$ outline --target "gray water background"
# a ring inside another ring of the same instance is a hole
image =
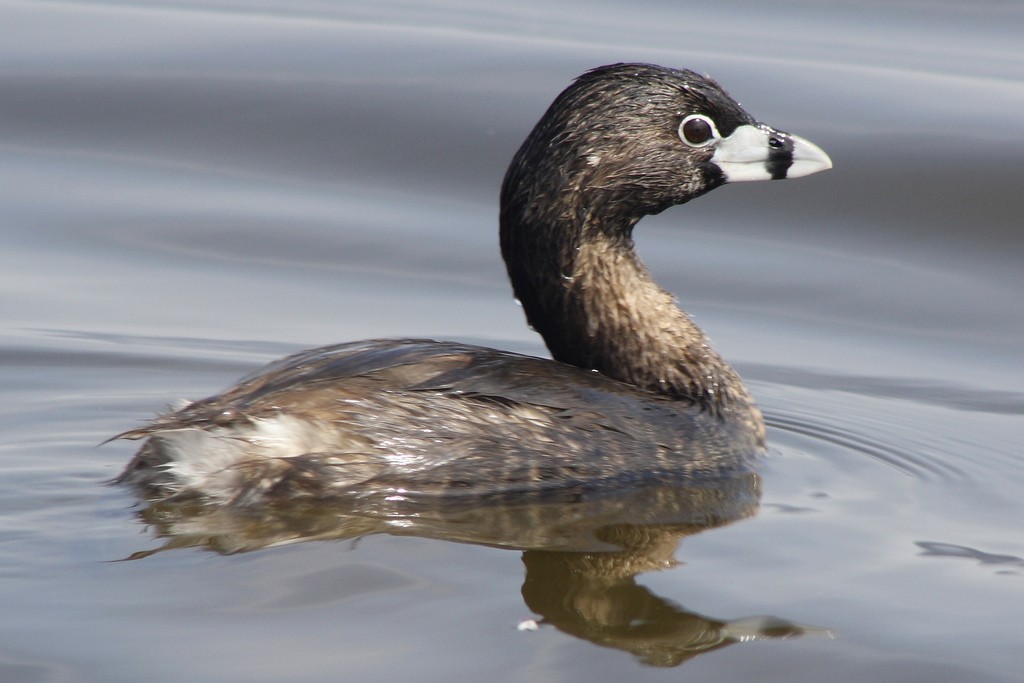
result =
[[[1024,602],[1024,360],[1024,132],[1024,6],[1017,2],[518,2],[134,2],[0,2],[0,665],[0,681],[648,680],[871,681],[1020,681]],[[389,335],[457,339],[544,355],[511,297],[496,245],[497,189],[510,156],[554,95],[578,73],[598,64],[637,60],[692,68],[713,75],[758,118],[817,142],[833,156],[835,170],[795,182],[734,185],[640,223],[636,236],[644,259],[749,381],[771,424],[759,512],[751,518],[685,538],[674,554],[679,564],[636,576],[638,586],[683,611],[736,626],[767,615],[810,627],[804,636],[736,642],[661,669],[631,650],[548,623],[535,632],[516,630],[535,615],[524,601],[522,553],[485,545],[385,534],[224,555],[194,546],[118,563],[163,545],[129,491],[103,485],[131,457],[131,444],[95,445],[180,399],[202,397],[285,352],[318,344]]]

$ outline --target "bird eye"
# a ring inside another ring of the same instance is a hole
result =
[[[692,147],[703,147],[719,137],[718,132],[712,120],[706,116],[698,114],[686,116],[679,125],[678,133],[681,140],[688,145]]]

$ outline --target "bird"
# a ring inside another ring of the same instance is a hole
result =
[[[765,450],[764,417],[737,372],[712,348],[704,332],[653,279],[634,249],[633,230],[642,217],[685,203],[726,183],[801,177],[833,167],[829,156],[813,143],[755,120],[716,81],[693,71],[640,63],[618,63],[591,69],[575,79],[554,100],[513,157],[500,192],[500,245],[510,282],[530,326],[543,338],[552,358],[541,358],[461,343],[423,339],[374,339],[306,350],[271,363],[219,394],[193,402],[114,437],[144,441],[116,481],[137,487],[150,500],[186,500],[213,506],[259,506],[373,496],[396,500],[506,500],[560,491],[580,495],[666,482],[715,480],[751,469]]]

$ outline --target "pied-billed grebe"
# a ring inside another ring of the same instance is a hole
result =
[[[704,334],[653,280],[634,252],[631,233],[639,218],[685,202],[727,182],[802,176],[832,167],[827,154],[805,140],[758,123],[714,82],[693,72],[643,64],[621,64],[596,68],[580,77],[558,96],[514,157],[501,189],[500,244],[513,287],[531,326],[543,336],[554,361],[461,344],[420,340],[373,340],[309,350],[275,362],[220,395],[201,400],[120,436],[147,439],[118,480],[141,486],[155,497],[193,497],[212,504],[262,504],[276,500],[384,493],[390,496],[514,494],[566,488],[590,489],[656,480],[722,476],[744,469],[764,447],[763,418],[736,372],[710,347]]]

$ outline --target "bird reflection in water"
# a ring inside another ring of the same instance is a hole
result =
[[[382,494],[316,504],[291,504],[253,508],[213,507],[185,501],[151,503],[138,514],[165,543],[159,548],[137,552],[126,559],[139,560],[175,548],[199,547],[222,554],[234,554],[306,541],[355,539],[379,533],[461,542],[521,551],[526,573],[521,592],[527,608],[540,617],[535,621],[594,644],[629,652],[646,665],[674,667],[697,655],[748,640],[829,634],[827,630],[802,625],[772,615],[726,620],[695,613],[637,583],[637,575],[679,566],[676,554],[683,538],[755,515],[759,507],[759,475],[749,472],[709,482],[637,488],[615,494],[563,491],[527,500],[443,501]]]

